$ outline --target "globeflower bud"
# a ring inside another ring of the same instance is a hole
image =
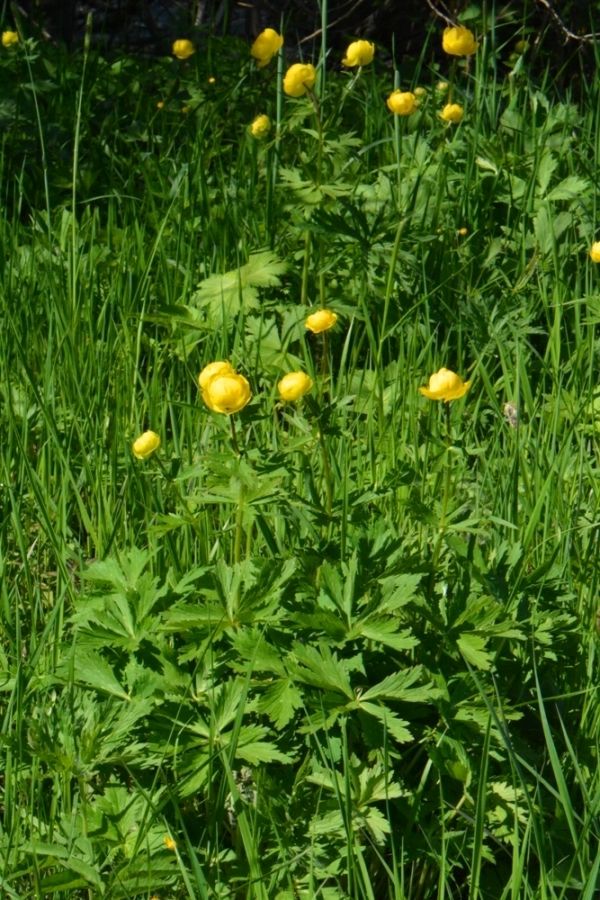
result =
[[[8,30],[2,33],[1,41],[4,48],[9,48],[19,43],[19,36],[17,32]]]
[[[320,333],[328,330],[336,324],[338,318],[336,313],[328,309],[321,309],[316,312],[308,316],[305,321],[305,327],[313,333]]]
[[[591,260],[596,263],[600,262],[600,242],[594,242],[591,247],[589,253]]]
[[[234,372],[215,375],[209,380],[202,392],[203,401],[211,411],[228,415],[238,412],[245,407],[251,398],[251,392],[249,384],[245,377]]]
[[[271,123],[270,119],[265,113],[256,117],[250,125],[250,129],[251,135],[257,139],[261,139],[266,137],[271,127]]]
[[[198,377],[199,388],[204,391],[211,379],[218,375],[231,374],[235,374],[235,371],[229,362],[223,361],[216,361],[205,366]]]
[[[371,63],[374,57],[375,47],[373,43],[365,40],[357,40],[349,45],[346,51],[346,55],[342,60],[343,65],[349,67],[354,67],[363,66]]]
[[[187,59],[195,53],[195,46],[189,39],[178,39],[173,42],[172,51],[174,56],[181,60]]]
[[[444,51],[450,55],[459,56],[469,56],[476,52],[478,45],[472,32],[467,28],[463,26],[452,26],[444,29],[442,40],[442,46]]]
[[[464,382],[460,376],[450,370],[442,367],[438,372],[430,376],[428,387],[420,387],[419,390],[421,394],[430,399],[435,400],[441,400],[447,402],[460,398],[466,394],[470,387],[471,382]]]
[[[415,95],[411,92],[403,92],[399,90],[395,90],[388,97],[386,102],[389,110],[396,115],[403,116],[407,116],[416,111],[418,105]]]
[[[132,452],[136,458],[142,460],[146,459],[150,456],[160,447],[161,441],[159,435],[150,430],[145,432],[134,441],[132,445]]]
[[[307,374],[301,371],[287,373],[279,382],[277,386],[279,394],[282,400],[286,402],[292,402],[298,400],[310,391],[313,386],[313,381]]]
[[[271,28],[266,28],[261,32],[253,43],[250,50],[251,56],[257,60],[257,64],[259,68],[265,67],[278,52],[283,44],[283,37]]]
[[[459,104],[455,103],[451,103],[445,105],[440,113],[440,117],[445,121],[449,123],[456,124],[460,123],[464,115],[464,108]]]
[[[308,89],[312,89],[316,80],[316,70],[312,64],[295,63],[287,71],[283,80],[283,89],[286,94],[295,98],[300,97],[306,94]]]

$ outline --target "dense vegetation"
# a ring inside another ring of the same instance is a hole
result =
[[[86,45],[73,55],[23,35],[0,49],[1,196],[0,465],[0,890],[5,897],[357,898],[593,899],[599,881],[598,529],[599,513],[598,269],[590,253],[597,230],[600,89],[596,79],[579,85],[577,97],[556,90],[549,73],[530,74],[528,34],[512,34],[508,44],[476,12],[466,21],[480,43],[469,56],[443,54],[437,24],[417,59],[389,69],[378,60],[351,69],[322,46],[313,89],[294,98],[283,93],[284,51],[258,67],[246,41],[213,38],[188,58],[108,58]],[[215,361],[228,361],[242,381],[235,413],[222,415],[209,385],[199,392],[198,374]],[[456,399],[431,399],[420,391],[442,367],[458,376]],[[277,386],[285,373],[301,371],[308,393],[283,400]],[[309,314],[330,311],[323,331],[305,327]]]

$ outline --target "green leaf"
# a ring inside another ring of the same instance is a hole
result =
[[[426,702],[439,695],[439,691],[430,684],[413,687],[413,685],[421,679],[423,674],[423,666],[417,666],[406,670],[392,674],[379,683],[369,689],[361,695],[361,700],[372,700],[378,698],[394,699],[406,702],[414,702],[419,703]]]
[[[258,288],[279,287],[281,283],[280,276],[284,274],[287,268],[286,264],[278,259],[272,251],[267,250],[251,254],[248,263],[221,275],[211,275],[200,284],[192,299],[199,307],[206,310],[209,321],[216,326],[223,324],[233,326],[235,317],[242,311],[247,312],[258,308],[259,304]]]
[[[264,692],[257,705],[258,711],[267,714],[277,730],[283,729],[294,716],[296,710],[302,706],[303,702],[302,694],[290,679],[280,679],[273,684]]]
[[[287,764],[293,762],[293,757],[278,750],[274,743],[266,741],[259,741],[236,746],[235,757],[242,759],[252,765],[257,765],[262,762],[267,763],[277,762]]]
[[[415,648],[420,643],[411,633],[410,628],[402,631],[397,631],[397,622],[391,619],[378,618],[356,623],[348,637],[362,636],[367,639],[393,648],[398,651]]]
[[[77,648],[74,652],[74,661],[73,670],[75,682],[86,684],[98,691],[118,697],[123,700],[130,700],[129,694],[123,688],[117,679],[110,665],[98,654],[92,651]],[[70,660],[63,660],[60,670],[62,675],[67,677],[71,667]]]
[[[365,703],[361,701],[359,707],[362,711],[367,713],[378,719],[382,724],[385,730],[399,743],[404,743],[412,740],[412,734],[408,728],[408,722],[398,717],[390,711],[387,707],[378,705],[371,703]]]
[[[486,639],[473,633],[462,633],[457,640],[457,644],[460,651],[465,660],[479,669],[488,671],[491,666],[491,655],[486,649]]]
[[[590,189],[590,184],[588,180],[580,177],[572,175],[567,177],[557,185],[547,194],[546,199],[550,201],[567,200],[577,199],[588,194]]]
[[[293,674],[301,681],[322,689],[339,693],[349,699],[354,699],[354,694],[348,676],[348,669],[347,662],[339,660],[324,644],[319,648],[295,644],[293,650],[295,660],[290,660],[290,668]]]

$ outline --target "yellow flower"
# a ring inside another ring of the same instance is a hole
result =
[[[202,397],[205,403],[212,411],[228,415],[238,412],[245,407],[251,398],[250,385],[245,377],[232,371],[228,373],[218,374],[210,379],[202,392]]]
[[[316,334],[326,331],[333,327],[337,321],[337,314],[328,309],[321,309],[316,312],[308,316],[305,321],[305,327],[312,332]]]
[[[447,54],[457,56],[469,56],[476,52],[478,46],[473,34],[469,29],[463,26],[452,26],[444,29],[442,41],[442,45],[443,49]]]
[[[449,123],[456,124],[460,123],[464,115],[464,109],[460,104],[454,103],[450,103],[445,105],[440,113],[440,117],[445,121]]]
[[[307,374],[301,371],[287,373],[278,383],[277,387],[282,400],[288,402],[292,402],[301,398],[311,390],[313,386],[313,381]]]
[[[198,377],[199,388],[204,391],[211,379],[219,375],[231,374],[235,374],[235,371],[229,362],[223,361],[216,361],[205,366]]]
[[[163,109],[165,105],[164,101],[160,100],[156,102],[156,108],[159,110]]]
[[[179,60],[185,60],[195,53],[195,46],[189,39],[179,39],[174,41],[172,48],[173,53]]]
[[[269,118],[265,113],[256,117],[250,125],[250,131],[253,137],[260,139],[266,137],[271,127],[271,122]]]
[[[160,447],[161,441],[159,435],[154,432],[149,430],[140,435],[132,444],[132,452],[136,458],[142,460],[146,459],[150,456]]]
[[[445,93],[448,89],[450,84],[446,81],[439,81],[436,85],[436,90],[440,93]]]
[[[4,48],[8,48],[15,45],[19,43],[19,36],[17,32],[8,30],[2,33],[1,41]]]
[[[417,108],[417,101],[414,93],[410,92],[403,92],[397,89],[390,94],[386,102],[389,110],[396,115],[407,116],[413,113]]]
[[[212,85],[216,83],[216,77],[212,76],[209,76],[208,81],[208,83]]]
[[[266,28],[261,32],[253,43],[250,50],[251,56],[257,60],[257,64],[259,68],[265,67],[278,52],[283,44],[283,37],[271,28]]]
[[[468,235],[468,228],[464,226],[457,230],[457,235],[463,237]]]
[[[596,263],[600,262],[600,242],[594,242],[591,247],[589,253],[591,260]]]
[[[442,400],[448,402],[452,400],[458,399],[465,395],[470,388],[471,382],[464,382],[460,376],[450,370],[442,367],[438,372],[430,376],[428,387],[420,387],[419,390],[421,394],[430,399],[435,400]]]
[[[283,90],[288,95],[296,98],[305,95],[308,89],[312,89],[316,80],[316,70],[312,64],[295,63],[287,71],[283,80]]]
[[[176,841],[169,835],[164,835],[164,842],[166,849],[171,851],[175,851],[177,846]]]
[[[343,65],[349,67],[354,67],[363,66],[371,63],[374,57],[375,47],[373,43],[365,40],[358,40],[351,43],[347,48],[345,57],[341,60]]]
[[[427,90],[425,87],[421,86],[416,86],[418,87],[415,87],[414,93],[417,98],[424,97],[427,95]]]

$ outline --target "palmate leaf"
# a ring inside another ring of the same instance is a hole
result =
[[[280,278],[288,267],[270,250],[253,253],[246,264],[220,275],[211,275],[202,282],[192,297],[192,302],[206,311],[210,324],[215,325],[233,325],[234,319],[241,311],[246,312],[259,308],[259,288],[270,287],[278,287],[281,283]]]
[[[257,706],[258,711],[267,714],[277,730],[283,729],[294,716],[295,712],[303,703],[303,698],[301,693],[290,679],[279,679],[269,686],[260,699]]]
[[[404,702],[412,702],[423,703],[439,696],[439,690],[430,684],[414,686],[422,677],[423,671],[423,666],[417,666],[390,675],[360,695],[362,700],[387,699],[392,699]]]
[[[360,702],[360,708],[363,712],[367,713],[380,721],[386,732],[390,734],[398,743],[404,743],[412,740],[412,734],[408,728],[408,722],[398,717],[394,714],[385,706],[379,706],[373,703],[368,703]]]

